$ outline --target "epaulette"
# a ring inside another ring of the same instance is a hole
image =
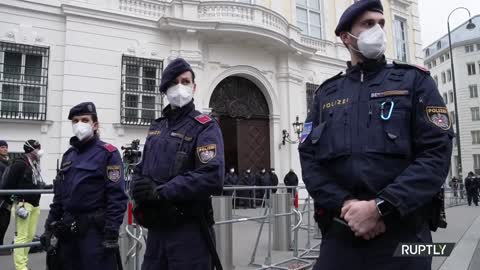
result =
[[[343,72],[341,72],[336,75],[326,80],[319,86],[315,92],[315,94],[317,93],[320,88],[328,83],[338,79],[339,78],[343,77]]]
[[[194,117],[195,120],[201,124],[205,125],[206,124],[212,121],[212,118],[209,116],[204,114],[200,114],[200,115]]]
[[[415,69],[420,71],[424,73],[429,75],[430,73],[428,69],[422,66],[417,65],[413,65],[401,63],[398,63],[394,61],[393,64],[395,69],[396,68],[414,69]]]
[[[107,143],[102,146],[109,152],[114,152],[118,149],[116,147],[111,144]]]

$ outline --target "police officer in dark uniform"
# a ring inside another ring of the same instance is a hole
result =
[[[304,182],[315,203],[315,218],[322,232],[322,241],[319,258],[314,269],[330,270],[355,269],[395,269],[424,270],[431,268],[431,257],[392,257],[399,243],[432,243],[430,230],[439,227],[429,220],[431,205],[436,199],[448,174],[452,148],[451,140],[453,136],[448,112],[433,80],[427,70],[404,64],[387,64],[384,55],[386,40],[383,28],[385,22],[381,1],[363,0],[354,3],[343,13],[335,32],[350,51],[351,57],[346,74],[340,74],[324,82],[315,93],[314,104],[305,122],[299,149]]]
[[[225,176],[224,186],[234,186],[238,185],[238,180],[239,182],[238,176],[236,173],[234,168],[232,166],[229,171]],[[223,192],[224,195],[229,196],[233,194],[233,191],[229,190]]]
[[[225,174],[223,138],[219,125],[214,119],[196,110],[193,100],[193,94],[195,90],[195,77],[191,67],[184,59],[176,58],[163,71],[160,91],[165,93],[170,104],[163,111],[164,116],[154,121],[150,127],[144,148],[144,155],[134,174],[132,185],[132,195],[135,203],[134,212],[138,222],[148,228],[147,245],[142,270],[172,269],[179,270],[211,269],[213,264],[217,269],[221,268],[213,242],[213,214],[210,197],[221,194]]]
[[[237,196],[242,198],[238,199],[237,205],[247,208],[249,207],[253,209],[255,205],[255,201],[253,201],[254,195],[255,190],[241,190],[237,192]],[[239,185],[244,186],[248,186],[253,187],[255,184],[255,177],[252,173],[250,169],[246,169],[243,173],[242,177],[240,178]]]
[[[469,172],[467,177],[465,179],[465,187],[467,195],[467,201],[469,206],[471,206],[472,201],[477,207],[478,205],[478,200],[477,183],[475,179],[475,176],[473,172]]]
[[[59,269],[66,270],[116,270],[120,261],[118,247],[119,228],[123,221],[128,199],[124,189],[123,165],[119,151],[112,145],[100,140],[98,132],[99,124],[95,106],[91,101],[75,105],[70,111],[68,118],[72,123],[74,136],[70,140],[71,147],[64,153],[58,173],[54,183],[54,196],[45,226],[45,232],[41,238],[42,244],[48,248],[53,234],[58,238],[59,250]]]

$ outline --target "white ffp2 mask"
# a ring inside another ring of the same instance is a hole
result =
[[[80,123],[73,124],[73,132],[76,137],[81,141],[92,136],[94,132],[93,131],[93,126],[91,125],[92,124],[79,122]]]
[[[193,88],[189,86],[186,86],[181,84],[177,84],[167,89],[167,98],[170,104],[176,107],[182,107],[189,103],[192,100],[193,96]]]
[[[387,41],[385,32],[378,23],[375,26],[363,32],[357,37],[348,32],[348,34],[353,37],[357,39],[358,50],[352,47],[352,49],[361,53],[365,57],[369,59],[379,59],[384,53],[386,49],[386,45]]]

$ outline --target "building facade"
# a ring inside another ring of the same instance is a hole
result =
[[[467,173],[472,171],[480,175],[480,99],[478,94],[480,86],[480,14],[471,19],[476,26],[476,28],[470,30],[466,29],[467,21],[451,31],[452,47],[456,89],[460,135],[461,159],[463,168],[459,171],[458,164],[458,146],[455,139],[451,167],[450,177],[462,175],[465,178]],[[455,112],[452,71],[451,66],[452,57],[450,55],[448,35],[445,35],[428,46],[424,49],[425,59],[425,65],[430,71],[432,76],[436,82],[439,90],[443,97],[449,111],[453,124],[455,124]],[[455,131],[455,125],[453,125]]]
[[[291,167],[299,174],[300,168],[296,144],[283,143],[284,129],[295,142],[296,135],[292,125],[298,115],[301,122],[306,117],[308,105],[317,86],[327,79],[345,69],[349,54],[341,42],[333,33],[341,13],[354,1],[348,0],[238,0],[234,1],[162,0],[2,0],[0,6],[0,137],[8,141],[12,152],[20,152],[25,139],[35,138],[42,142],[46,155],[41,165],[46,180],[54,178],[56,161],[69,146],[68,141],[72,135],[71,124],[67,119],[69,108],[83,101],[94,101],[99,115],[101,139],[120,147],[137,138],[144,142],[149,122],[161,115],[161,110],[165,103],[158,90],[162,70],[173,58],[182,57],[191,63],[196,74],[197,90],[194,97],[196,108],[219,119],[224,134],[228,167],[236,167],[239,171],[273,167],[282,178]],[[388,41],[387,58],[418,64],[424,62],[420,37],[417,1],[389,0],[384,1]]]

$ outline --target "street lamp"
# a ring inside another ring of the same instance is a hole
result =
[[[290,135],[288,131],[284,129],[285,130],[282,130],[283,137],[282,141],[282,145],[285,145],[286,142],[293,144],[297,143],[299,141],[300,135],[303,131],[303,123],[301,122],[299,122],[299,116],[296,116],[296,121],[293,123],[292,123],[294,130],[297,135],[297,140],[292,140],[290,139]]]
[[[452,79],[454,99],[455,118],[456,128],[456,141],[458,157],[457,163],[458,161],[457,167],[458,175],[462,180],[462,163],[461,154],[460,135],[460,131],[458,115],[459,115],[457,100],[456,84],[455,79],[454,63],[452,47],[451,38],[451,32],[449,20],[451,15],[457,10],[462,9],[466,10],[470,19],[468,25],[467,23],[466,29],[470,30],[475,28],[476,26],[472,21],[471,13],[467,8],[463,7],[459,7],[451,11],[447,19],[448,34],[449,42],[450,57],[452,74]]]

